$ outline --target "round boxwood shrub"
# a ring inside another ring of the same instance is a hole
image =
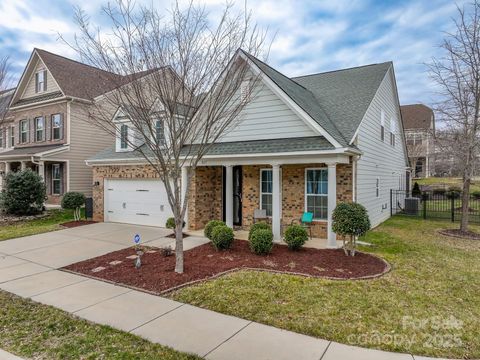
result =
[[[217,226],[223,226],[227,225],[222,221],[218,220],[210,220],[206,225],[204,229],[204,234],[208,239],[212,240],[212,233],[213,229]]]
[[[166,224],[166,228],[170,229],[174,229],[175,227],[175,218],[171,217],[167,219]]]
[[[253,224],[250,228],[248,238],[250,241],[252,237],[252,235],[255,231],[260,229],[267,230],[271,230],[271,229],[270,225],[265,222],[260,222]]]
[[[212,237],[211,241],[216,250],[223,250],[228,249],[232,246],[234,238],[234,234],[232,229],[225,225],[218,225],[213,228],[211,235]]]
[[[61,205],[63,209],[67,209],[74,210],[74,217],[75,221],[79,221],[80,219],[80,208],[85,205],[85,196],[83,193],[75,192],[69,192],[65,193],[62,199]]]
[[[273,247],[273,234],[271,229],[256,229],[252,234],[250,241],[250,247],[251,251],[258,255],[266,254],[270,253]]]
[[[41,177],[35,172],[29,169],[19,172],[10,172],[5,176],[4,188],[1,206],[7,213],[17,215],[31,215],[36,214],[42,211],[43,205],[46,198],[46,187]]]
[[[344,238],[344,249],[347,256],[350,252],[351,257],[355,255],[356,247],[356,238],[366,233],[370,228],[370,222],[367,211],[364,206],[357,203],[339,203],[333,212],[332,217],[333,222],[332,227],[333,231]],[[345,237],[350,237],[346,244]]]
[[[303,227],[299,225],[290,225],[285,232],[284,240],[286,243],[289,249],[294,250],[299,250],[305,243],[308,239],[308,235],[307,230]]]

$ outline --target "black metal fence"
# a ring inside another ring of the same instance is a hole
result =
[[[453,222],[460,221],[462,216],[462,193],[458,191],[451,191],[439,189],[428,191],[423,191],[419,194],[412,195],[411,191],[399,190],[391,190],[391,211],[392,215],[397,214],[403,214],[411,216],[421,217],[425,219],[445,219]],[[475,223],[480,223],[480,198],[470,194],[469,207],[469,221]]]

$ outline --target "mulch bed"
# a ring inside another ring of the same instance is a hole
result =
[[[172,238],[175,239],[176,237],[175,233],[165,236],[168,238]],[[190,236],[191,235],[189,235],[185,233],[183,233],[183,238],[186,238]]]
[[[275,244],[272,251],[269,255],[262,256],[256,255],[251,252],[247,241],[235,240],[232,248],[224,251],[216,251],[211,244],[205,244],[184,252],[185,265],[183,274],[174,273],[175,263],[175,256],[164,257],[157,248],[145,248],[145,253],[142,257],[142,265],[140,269],[134,269],[134,259],[128,257],[136,254],[133,247],[117,251],[98,257],[67,266],[65,270],[82,274],[158,294],[165,293],[186,285],[218,276],[228,272],[244,269],[255,269],[309,276],[336,279],[358,279],[376,277],[388,271],[390,267],[385,261],[375,256],[359,252],[353,257],[346,256],[342,250],[319,249],[305,248],[299,251],[290,251],[286,246]]]
[[[96,221],[86,220],[82,220],[78,221],[74,221],[66,222],[59,225],[69,228],[71,228],[86,225],[88,225],[96,223]]]
[[[447,229],[445,230],[440,230],[438,231],[441,235],[459,238],[465,239],[476,240],[480,240],[480,234],[470,231],[468,231],[464,232],[459,229]]]

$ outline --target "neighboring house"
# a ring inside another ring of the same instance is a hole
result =
[[[401,106],[401,110],[409,159],[413,177],[421,178],[433,176],[435,171],[435,117],[432,109],[422,104],[414,104],[410,105],[405,105]]]
[[[390,62],[297,77],[289,78],[257,59],[241,51],[239,55],[248,60],[253,72],[261,74],[255,97],[247,105],[240,117],[240,122],[214,145],[193,173],[189,195],[187,224],[190,229],[201,229],[211,219],[224,219],[228,225],[246,229],[253,224],[255,209],[264,209],[270,217],[275,239],[279,240],[283,227],[298,219],[307,211],[314,214],[313,235],[319,237],[328,237],[330,245],[335,246],[335,235],[331,229],[331,215],[338,201],[357,201],[367,207],[373,227],[390,217],[390,190],[404,188],[408,164],[393,66]],[[115,144],[86,161],[94,169],[94,220],[162,226],[172,214],[167,199],[164,186],[153,169],[137,151],[129,147],[122,137],[130,136],[129,117],[135,113],[123,108],[113,120],[119,124],[119,136]]]
[[[11,96],[7,121],[0,125],[0,132],[3,138],[0,155],[0,163],[5,173],[30,168],[39,173],[47,185],[48,204],[59,204],[64,193],[68,191],[78,191],[88,196],[92,195],[92,170],[84,163],[87,159],[113,141],[113,137],[90,123],[88,117],[93,98],[115,88],[119,83],[127,81],[126,77],[110,73],[40,49],[34,49],[15,91]]]
[[[8,149],[6,146],[8,142],[8,133],[5,128],[3,124],[10,123],[11,116],[8,112],[8,106],[11,100],[14,93],[15,89],[7,89],[9,90],[0,91],[0,154]],[[3,187],[3,180],[5,173],[5,163],[0,162],[0,192]]]

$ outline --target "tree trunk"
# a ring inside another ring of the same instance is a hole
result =
[[[176,225],[175,229],[176,239],[175,253],[176,259],[175,272],[180,274],[184,272],[184,264],[183,243],[183,220],[179,221],[176,218]]]
[[[469,208],[470,188],[470,184],[471,180],[469,175],[470,173],[468,169],[466,169],[463,176],[462,205],[462,213],[460,229],[463,233],[468,231],[469,217]]]

